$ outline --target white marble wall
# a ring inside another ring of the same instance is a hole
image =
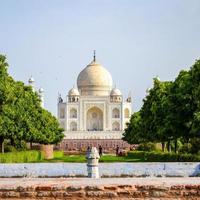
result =
[[[200,173],[200,163],[193,163],[191,162],[187,163],[182,163],[100,163],[99,168],[100,176],[110,177],[127,176],[157,176],[178,177],[182,177],[195,176]],[[31,163],[27,164],[0,164],[0,177],[52,177],[73,176],[87,176],[87,168],[86,163]]]
[[[118,137],[120,136],[123,131],[125,127],[126,122],[128,122],[130,118],[125,118],[124,111],[126,108],[129,109],[130,115],[130,117],[132,112],[131,109],[131,103],[127,102],[110,102],[110,96],[80,96],[79,101],[77,102],[68,102],[66,97],[66,103],[62,102],[63,103],[58,103],[58,117],[62,127],[66,130],[65,132],[66,138],[72,139],[76,139],[71,136],[75,135],[82,139],[81,136],[84,136],[83,134],[86,134],[85,136],[88,137],[87,133],[86,135],[87,127],[87,111],[91,108],[96,107],[100,109],[102,111],[103,115],[103,122],[102,120],[103,127],[102,136],[103,138],[105,134],[110,134],[113,128],[113,123],[118,123],[119,125],[119,131]],[[77,110],[77,118],[70,118],[70,110],[73,108]],[[114,109],[116,108],[120,111],[119,118],[113,118],[112,113],[113,109]],[[72,122],[77,124],[77,131],[70,131],[70,125]],[[116,134],[111,134],[109,138],[112,139],[111,137],[112,135],[115,139]],[[65,114],[63,118],[61,114],[64,111],[62,110],[65,110]],[[88,133],[93,134],[93,131]]]

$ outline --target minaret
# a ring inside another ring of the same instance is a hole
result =
[[[94,53],[93,56],[93,61],[96,62],[96,50],[94,50],[93,53]]]
[[[28,81],[29,86],[33,87],[32,88],[33,92],[35,92],[35,81],[33,77],[31,76]]]
[[[38,92],[39,93],[39,97],[41,101],[41,107],[44,108],[44,92],[43,88],[40,88]]]
[[[127,102],[131,103],[132,101],[132,96],[131,91],[129,91],[128,98],[127,97]]]
[[[63,101],[62,97],[60,93],[58,93],[58,103],[62,103]]]

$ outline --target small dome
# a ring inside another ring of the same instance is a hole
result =
[[[33,77],[31,76],[28,81],[30,83],[34,83],[35,81]]]
[[[112,96],[121,96],[122,94],[120,90],[116,88],[112,89],[112,90],[110,94]]]
[[[155,79],[159,81],[160,81],[160,77],[157,75]]]
[[[79,95],[79,91],[75,88],[71,88],[73,89],[69,90],[68,95],[71,96],[78,96]]]
[[[42,87],[39,89],[39,93],[44,93],[44,89]]]

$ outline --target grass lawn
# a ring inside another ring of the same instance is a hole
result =
[[[117,156],[114,154],[107,154],[103,155],[100,159],[100,162],[110,163],[119,162],[200,162],[200,155],[184,154],[165,153],[159,152],[149,152],[135,151],[131,151],[133,152],[128,152],[128,156]],[[86,155],[66,155],[61,151],[54,151],[54,158],[50,160],[45,160],[43,154],[39,151],[33,150],[35,151],[27,151],[11,152],[3,154],[0,154],[0,163],[47,163],[64,162],[79,163],[83,163],[87,162],[85,156]]]
[[[55,152],[54,155],[54,159],[48,160],[43,160],[40,162],[67,162],[78,163],[82,163],[86,162],[86,160],[85,155],[65,155],[61,152]],[[104,155],[100,158],[100,162],[106,162],[110,163],[115,162],[141,162],[142,160],[143,159],[133,158],[129,158],[128,156],[124,157],[120,157],[113,154],[106,154],[108,155]]]
[[[79,163],[83,163],[87,162],[85,156],[86,155],[63,155],[65,154],[61,151],[54,151],[54,158],[49,160],[45,160],[42,155],[40,151],[20,151],[18,152],[11,152],[3,154],[0,154],[0,163],[47,163],[64,162]],[[110,163],[115,162],[140,162],[143,160],[140,158],[135,158],[133,155],[131,158],[127,156],[125,157],[120,157],[113,154],[106,154],[101,157],[100,162],[106,162]]]

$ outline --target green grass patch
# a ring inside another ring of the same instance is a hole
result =
[[[82,163],[86,162],[86,160],[85,155],[66,155],[60,156],[60,154],[56,155],[54,153],[54,158],[50,160],[45,160],[42,162],[67,162],[78,163]]]
[[[127,156],[117,156],[113,154],[108,155],[110,154],[106,155],[104,155],[100,158],[100,162],[106,162],[110,163],[115,162],[141,162],[141,158],[130,158]]]
[[[64,152],[62,151],[55,151],[53,152],[54,154],[54,158],[62,158],[64,156]]]
[[[87,162],[86,157],[85,155],[66,155],[54,152],[54,159],[48,160],[44,160],[41,162],[64,162],[81,163],[85,163]],[[99,162],[105,162],[109,163],[118,162],[140,162],[141,160],[140,158],[136,158],[130,157],[132,158],[126,157],[120,157],[113,154],[105,154],[107,155],[103,155],[100,159]]]

